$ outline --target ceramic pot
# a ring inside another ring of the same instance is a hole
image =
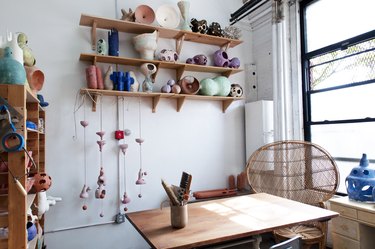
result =
[[[179,79],[178,84],[181,88],[181,92],[184,94],[188,94],[193,95],[197,94],[200,88],[200,84],[199,82],[195,77],[191,76],[184,76],[180,81]]]
[[[188,210],[187,206],[189,205],[176,206],[172,205],[170,207],[170,212],[171,226],[175,228],[184,228],[188,223]]]
[[[225,51],[220,49],[215,52],[213,56],[214,58],[214,65],[220,67],[227,67],[229,66],[229,62],[228,55]]]
[[[27,80],[31,90],[35,93],[36,93],[42,89],[44,82],[45,79],[44,74],[41,70],[34,66],[30,67],[31,66],[24,66],[26,73]]]
[[[207,78],[202,80],[201,83],[200,94],[208,96],[227,96],[230,92],[231,88],[231,84],[228,78],[224,76],[218,76],[214,78]]]
[[[155,73],[157,71],[157,67],[154,64],[150,63],[145,63],[141,65],[140,69],[141,73],[145,76],[142,86],[140,84],[140,88],[139,91],[142,92],[152,92],[153,90],[153,82],[151,78],[151,75]]]
[[[183,24],[182,22],[181,30],[190,31],[192,31],[189,24],[189,14],[190,2],[188,1],[179,1],[177,4],[180,11],[181,15],[183,19]]]
[[[154,58],[154,54],[157,47],[157,37],[158,39],[157,31],[152,32],[154,33],[144,33],[133,37],[133,41],[135,49],[135,50],[139,52],[142,59],[149,60],[153,60]]]
[[[0,83],[3,84],[15,84],[24,85],[26,80],[26,73],[24,68],[22,64],[18,61],[12,58],[12,50],[9,46],[4,49],[4,57],[0,59]]]

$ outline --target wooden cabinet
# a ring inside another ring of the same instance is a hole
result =
[[[340,217],[334,218],[332,221],[332,229],[333,249],[370,249],[374,248],[375,240],[374,233],[375,235],[375,208],[374,204],[364,203],[349,200],[347,196],[340,198],[335,198],[330,200],[330,209],[339,213],[340,213]]]
[[[82,14],[80,21],[81,26],[91,27],[91,35],[92,49],[96,50],[96,37],[97,29],[104,29],[109,30],[114,28],[121,32],[133,33],[137,34],[146,33],[157,31],[160,38],[173,39],[176,41],[176,51],[179,53],[185,41],[218,46],[225,50],[229,48],[234,47],[242,43],[243,41],[192,32],[166,28],[127,21],[110,19]],[[169,62],[154,60],[148,60],[133,58],[122,57],[83,53],[79,56],[81,61],[88,61],[95,65],[97,63],[103,63],[121,65],[134,66],[138,67],[144,63],[153,63],[158,69],[171,69],[176,71],[176,79],[179,80],[185,72],[198,72],[213,73],[229,77],[229,76],[243,71],[242,69],[238,69],[210,66],[195,65],[177,62]],[[185,99],[222,101],[222,111],[224,112],[232,102],[243,98],[191,95],[167,93],[140,93],[100,90],[82,88],[81,94],[118,96],[137,97],[147,97],[152,98],[152,111],[156,113],[156,106],[161,98],[171,98],[176,99],[177,104],[176,111],[180,111]],[[95,103],[92,109],[95,110]]]
[[[27,237],[26,226],[27,220],[28,198],[31,205],[35,195],[24,196],[19,190],[14,182],[13,176],[9,172],[11,171],[24,187],[26,187],[27,181],[27,176],[26,161],[28,157],[25,152],[22,150],[8,153],[1,151],[1,158],[7,162],[10,171],[1,173],[0,179],[2,182],[7,180],[7,185],[8,191],[4,194],[0,195],[0,228],[8,228],[8,237],[0,237],[0,248],[17,249],[24,249],[28,248],[27,243]],[[23,118],[19,122],[15,123],[16,132],[24,138],[26,151],[32,151],[32,156],[39,169],[32,168],[30,173],[45,172],[45,135],[37,129],[30,129],[26,128],[26,120],[31,121],[38,125],[39,119],[45,119],[45,111],[40,107],[38,99],[23,85],[10,85],[0,84],[0,96],[8,102],[9,106],[13,107]],[[40,220],[40,224],[43,225],[43,220]]]

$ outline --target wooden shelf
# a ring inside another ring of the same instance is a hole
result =
[[[82,88],[80,91],[81,94],[87,94],[93,97],[94,100],[96,100],[97,96],[112,96],[135,97],[143,97],[152,98],[152,112],[154,113],[156,112],[156,108],[161,98],[171,98],[176,99],[177,103],[176,107],[176,111],[179,113],[186,99],[197,100],[201,100],[218,101],[222,102],[222,112],[225,113],[226,109],[235,101],[243,99],[243,98],[226,97],[214,96],[192,95],[183,94],[165,93],[159,93],[151,92],[153,93],[139,92],[132,92],[120,91],[106,90],[92,89]],[[96,105],[93,101],[93,111],[96,111]]]
[[[229,48],[234,47],[242,43],[242,41],[238,40],[221,37],[214,36],[187,31],[166,28],[144,24],[113,19],[106,18],[83,14],[81,14],[80,23],[78,23],[82,26],[87,26],[92,28],[92,46],[94,50],[96,46],[96,29],[105,29],[109,30],[114,28],[121,32],[133,33],[138,34],[145,33],[149,33],[157,30],[160,38],[175,39],[180,41],[188,41],[205,44],[214,45],[222,47],[226,49]]]
[[[108,56],[95,54],[80,54],[80,61],[89,61],[93,64],[100,63],[105,63],[126,65],[139,67],[144,63],[151,63],[156,65],[158,69],[161,68],[168,69],[172,69],[176,70],[176,79],[181,79],[183,73],[187,71],[191,72],[195,72],[216,73],[228,77],[233,74],[244,71],[242,69],[228,68],[223,67],[207,66],[174,62],[169,62],[153,60],[148,60],[132,58],[112,56]]]

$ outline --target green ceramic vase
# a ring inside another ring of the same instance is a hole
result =
[[[24,68],[22,64],[12,58],[12,51],[10,47],[6,47],[4,50],[4,57],[0,59],[0,84],[13,84],[24,85],[26,80],[26,73]]]

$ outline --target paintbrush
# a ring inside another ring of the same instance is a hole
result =
[[[172,203],[172,205],[176,206],[180,204],[177,197],[176,196],[170,186],[168,186],[166,182],[162,179],[161,181],[162,185],[166,192],[169,198],[171,203]]]

